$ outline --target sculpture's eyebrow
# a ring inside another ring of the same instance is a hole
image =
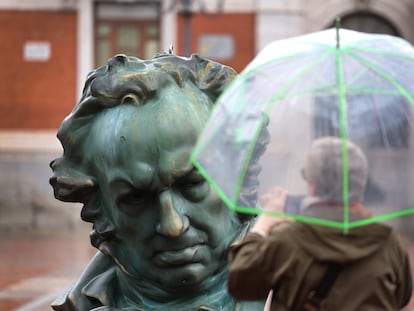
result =
[[[121,178],[117,178],[110,181],[109,182],[109,186],[110,190],[113,194],[117,196],[121,196],[128,193],[133,189],[135,189],[135,186],[130,180]]]
[[[112,180],[109,184],[109,188],[112,194],[116,197],[118,197],[129,194],[129,193],[137,191],[149,191],[150,184],[146,183],[135,182],[135,183],[127,179],[120,178]]]
[[[191,164],[188,164],[187,166],[181,169],[172,171],[171,175],[174,180],[175,178],[175,180],[191,176],[196,176],[200,175],[201,176],[200,172]]]
[[[144,164],[139,164],[134,166],[133,175],[121,172],[113,172],[108,178],[108,183],[111,189],[115,189],[118,187],[121,189],[142,188],[146,188],[150,186],[153,182],[154,177],[153,170],[148,166]]]
[[[112,187],[116,188],[118,186],[124,186],[133,187],[133,182],[129,179],[125,179],[121,177],[118,177],[111,180],[109,180],[109,184],[111,188]]]

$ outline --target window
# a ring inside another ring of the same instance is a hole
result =
[[[95,36],[95,65],[100,66],[105,65],[109,58],[117,54],[124,54],[138,57],[142,59],[151,59],[159,50],[159,1],[148,1],[150,2],[122,3],[98,2],[95,8],[96,15]]]
[[[368,12],[360,11],[362,12],[355,12],[341,17],[341,28],[354,30],[369,33],[376,33],[393,35],[395,36],[399,36],[399,32],[394,25],[384,18],[378,15]],[[330,28],[335,27],[335,22],[333,22],[327,27]]]

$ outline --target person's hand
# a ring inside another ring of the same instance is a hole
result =
[[[260,199],[261,205],[264,211],[270,212],[283,213],[284,208],[287,196],[287,191],[280,187],[274,187],[267,193],[263,195]],[[284,222],[288,222],[288,220],[275,216],[268,215],[262,214],[258,219],[251,231],[260,234],[264,236],[274,227],[279,224]]]
[[[260,200],[263,210],[271,212],[282,213],[284,212],[284,207],[285,205],[288,192],[284,189],[280,187],[273,187],[269,192],[261,196]]]

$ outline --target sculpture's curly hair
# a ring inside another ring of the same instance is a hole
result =
[[[85,221],[93,223],[93,230],[91,234],[91,241],[94,246],[102,250],[102,242],[109,239],[114,233],[114,227],[104,208],[97,190],[99,186],[93,174],[84,152],[92,121],[101,111],[124,104],[143,102],[165,85],[171,82],[171,77],[182,88],[186,82],[190,81],[211,99],[211,107],[207,107],[209,110],[227,85],[236,77],[236,72],[230,67],[193,55],[188,58],[167,54],[157,54],[150,60],[144,60],[134,57],[122,55],[115,56],[109,60],[107,65],[92,71],[87,77],[81,99],[70,114],[65,118],[60,127],[57,135],[63,147],[63,156],[52,161],[50,166],[54,172],[49,182],[53,187],[55,197],[61,201],[84,203],[80,217]],[[242,195],[244,200],[257,201],[257,163],[252,163],[251,177],[247,179]],[[258,146],[256,152],[257,160],[263,152],[268,139],[266,129],[262,141]],[[251,216],[245,215],[239,215],[240,220],[244,221]]]

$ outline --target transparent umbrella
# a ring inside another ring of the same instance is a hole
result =
[[[314,141],[324,136],[337,137],[341,142],[341,173],[337,178],[341,188],[342,220],[332,219],[327,216],[310,217],[302,213],[303,203],[294,203],[293,211],[288,207],[282,212],[274,215],[346,230],[376,222],[388,220],[414,213],[414,193],[410,185],[414,184],[414,68],[414,48],[407,42],[400,38],[387,35],[369,34],[343,29],[330,29],[320,32],[273,42],[263,49],[221,96],[195,147],[190,160],[214,187],[229,208],[239,213],[258,214],[263,212],[257,205],[256,197],[276,185],[286,188],[293,199],[295,195],[309,195],[306,180],[300,175],[304,168],[304,156]],[[368,173],[362,204],[373,215],[368,218],[354,220],[351,216],[349,173],[353,168],[353,158],[347,152],[346,145],[348,140],[357,145],[365,155],[368,163]]]

